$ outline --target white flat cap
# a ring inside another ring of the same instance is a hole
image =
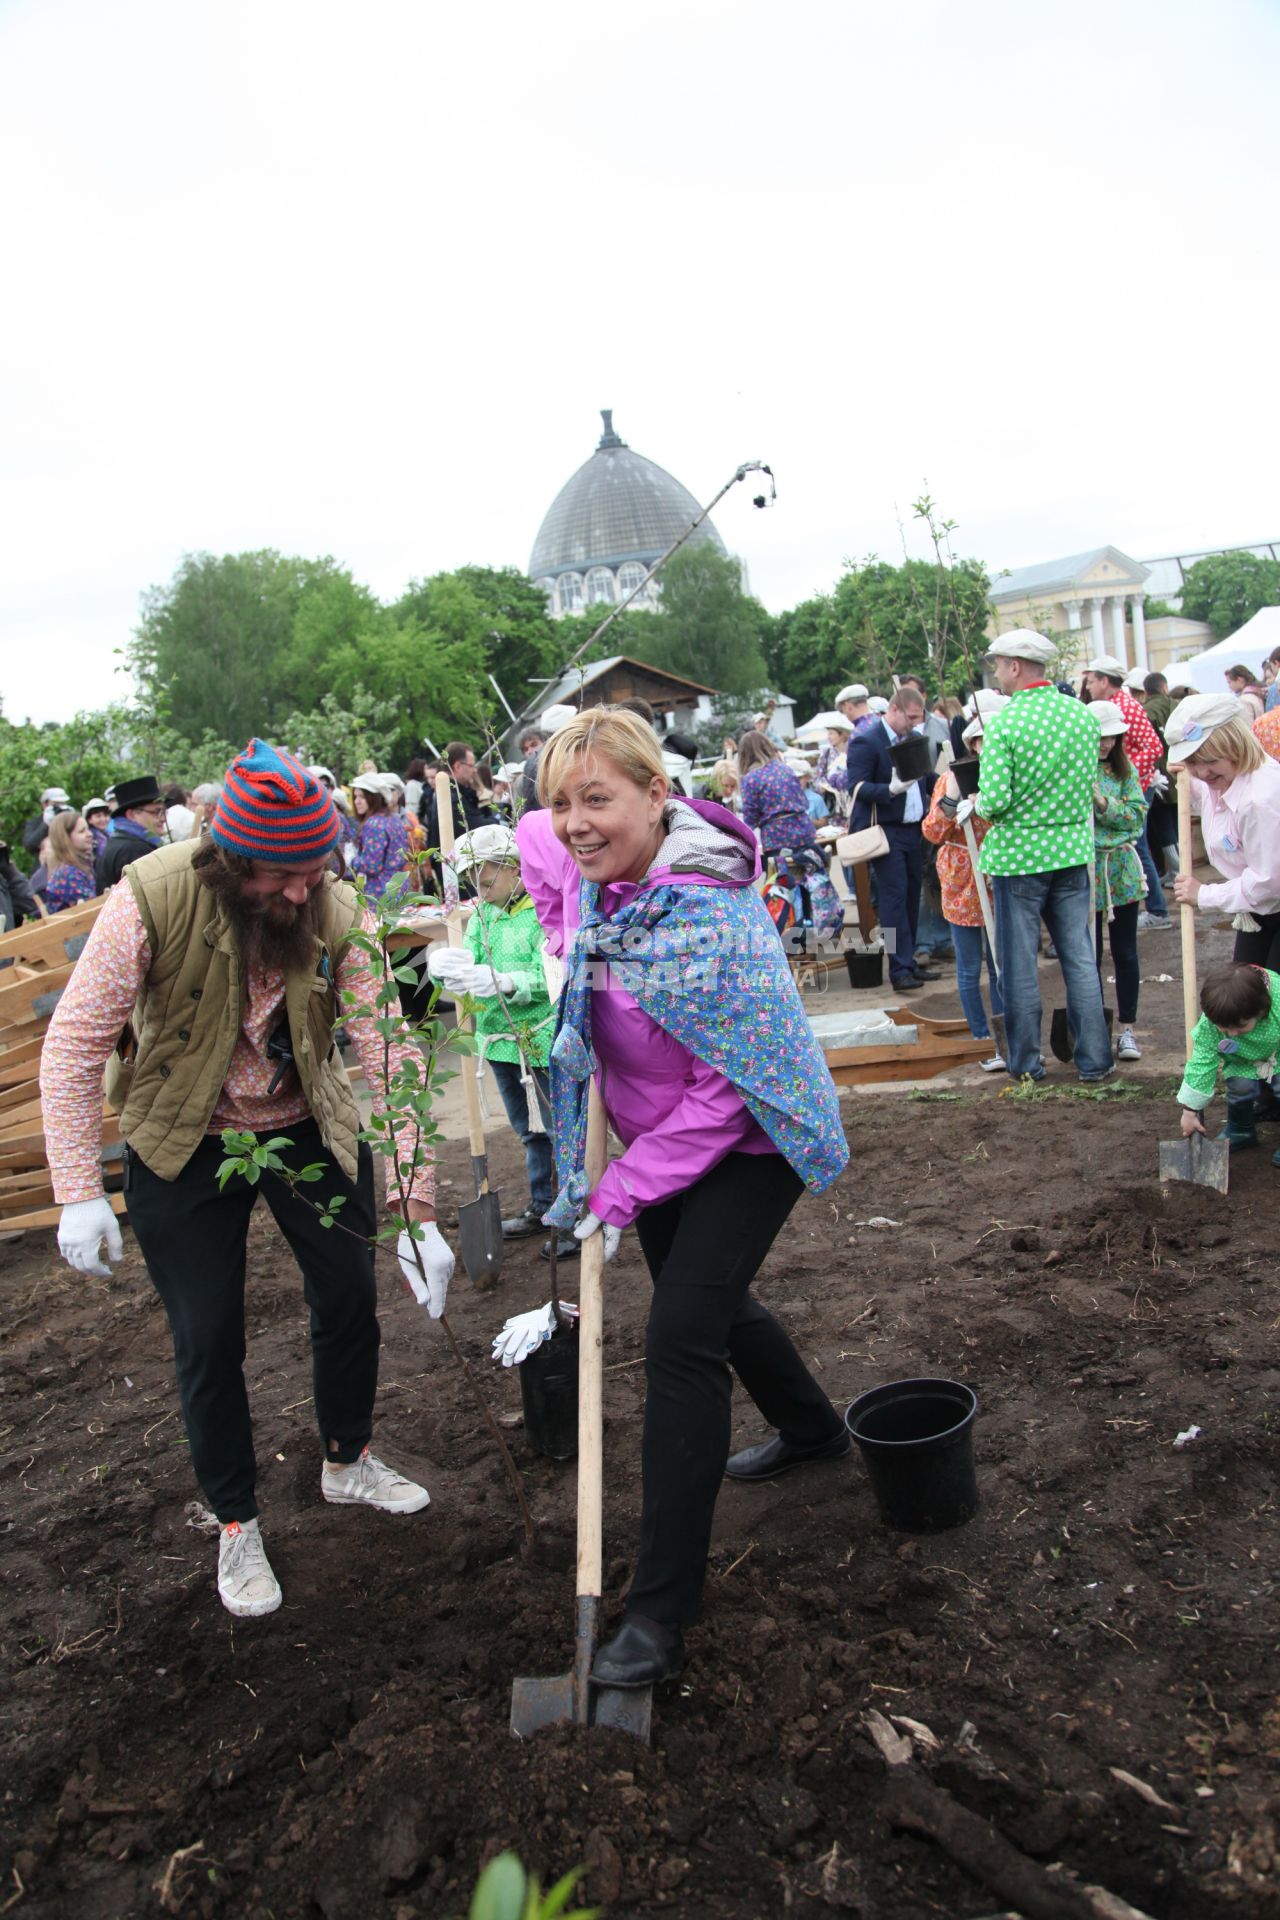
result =
[[[1170,715],[1165,728],[1169,765],[1181,764],[1203,748],[1209,735],[1218,727],[1228,723],[1246,712],[1241,702],[1231,693],[1193,695],[1183,699]]]
[[[987,655],[1025,659],[1037,665],[1046,666],[1054,660],[1057,650],[1053,642],[1042,635],[1030,629],[1016,629],[995,638],[987,648]]]
[[[1128,670],[1122,661],[1115,656],[1103,654],[1089,660],[1085,670],[1123,681]]]
[[[844,701],[864,701],[869,699],[869,689],[859,683],[854,683],[843,688],[835,697],[835,704],[838,708]]]
[[[1140,667],[1135,667],[1126,676],[1124,684],[1131,692],[1140,693],[1145,689],[1146,672]]]
[[[577,709],[566,704],[558,704],[547,707],[541,715],[541,727],[548,735],[552,734],[570,720],[576,717]]]
[[[1120,736],[1127,732],[1129,724],[1119,706],[1110,700],[1096,699],[1088,703],[1088,710],[1099,722],[1103,738]]]

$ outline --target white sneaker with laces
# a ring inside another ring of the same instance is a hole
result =
[[[335,1468],[327,1463],[322,1467],[322,1492],[325,1500],[335,1504],[368,1505],[385,1512],[409,1514],[419,1511],[429,1504],[430,1496],[425,1488],[403,1477],[376,1458],[367,1446],[356,1462]]]
[[[1007,1071],[1007,1064],[1003,1056],[997,1052],[989,1058],[979,1063],[981,1071],[988,1073],[1002,1072]]]
[[[1140,931],[1155,930],[1167,931],[1171,929],[1172,922],[1168,915],[1160,916],[1142,909],[1138,917],[1137,926]]]
[[[231,1522],[222,1528],[219,1547],[218,1593],[224,1607],[235,1616],[251,1618],[264,1616],[278,1610],[282,1603],[282,1591],[267,1558],[256,1517],[241,1523]]]
[[[1132,1061],[1141,1059],[1141,1050],[1131,1028],[1124,1028],[1117,1043],[1116,1054],[1118,1059],[1124,1061]]]

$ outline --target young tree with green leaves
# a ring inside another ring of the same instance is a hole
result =
[[[1181,608],[1184,617],[1208,622],[1217,640],[1235,632],[1263,607],[1280,605],[1280,562],[1240,550],[1206,556],[1188,569],[1182,589]]]

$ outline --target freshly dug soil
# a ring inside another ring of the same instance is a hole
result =
[[[513,1677],[564,1672],[571,1659],[574,1470],[534,1456],[520,1431],[518,1379],[488,1366],[488,1343],[505,1316],[547,1297],[535,1241],[510,1250],[498,1290],[483,1298],[459,1275],[450,1318],[502,1416],[551,1551],[523,1559],[511,1492],[443,1341],[385,1264],[379,1451],[430,1484],[432,1507],[408,1520],[321,1504],[301,1286],[264,1208],[251,1233],[249,1360],[265,1534],[286,1602],[271,1619],[235,1623],[215,1599],[215,1541],[187,1525],[192,1487],[163,1318],[132,1241],[109,1283],[73,1277],[45,1234],[0,1249],[7,1354],[0,1405],[4,1671],[0,1739],[5,1825],[0,1911],[95,1920],[166,1912],[251,1919],[461,1916],[483,1860],[510,1845],[547,1881],[586,1862],[585,1893],[615,1916],[673,1911],[718,1920],[841,1912],[873,1920],[986,1915],[1007,1904],[932,1842],[889,1819],[901,1794],[863,1716],[924,1723],[906,1773],[951,1795],[1042,1868],[1056,1862],[1162,1920],[1280,1914],[1276,1565],[1280,1358],[1275,1256],[1280,1130],[1232,1166],[1232,1196],[1156,1184],[1156,1143],[1175,1118],[1167,1079],[1084,1100],[1061,1068],[1048,1096],[1020,1098],[1004,1082],[917,1094],[870,1088],[845,1102],[853,1160],[831,1195],[803,1201],[759,1283],[840,1406],[871,1385],[905,1375],[946,1375],[976,1388],[980,1512],[964,1529],[924,1538],[884,1530],[859,1459],[808,1469],[764,1488],[724,1487],[704,1622],[689,1634],[687,1675],[657,1695],[651,1750],[615,1733],[564,1731],[520,1743],[507,1730]],[[630,1235],[606,1280],[606,1586],[611,1609],[624,1591],[636,1536],[646,1278]],[[510,1197],[521,1192],[519,1147],[498,1135],[494,1158]],[[463,1194],[466,1143],[443,1155],[442,1204]],[[737,1440],[760,1436],[754,1409],[738,1397]]]

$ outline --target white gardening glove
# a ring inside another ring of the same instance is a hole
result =
[[[452,994],[483,998],[493,997],[497,994],[511,994],[515,988],[515,978],[505,973],[495,974],[491,967],[475,962],[467,950],[453,947],[432,947],[428,957],[428,973]]]
[[[901,780],[895,768],[891,773],[889,788],[892,795],[897,796],[905,794],[914,783],[913,781],[905,781]]]
[[[397,1242],[397,1254],[404,1276],[418,1304],[426,1306],[430,1318],[440,1318],[444,1312],[449,1284],[455,1268],[455,1256],[434,1222],[423,1222],[421,1226],[421,1239],[415,1241],[408,1231],[402,1231]],[[426,1277],[425,1284],[417,1266],[419,1252]]]
[[[606,1264],[611,1261],[618,1249],[620,1243],[622,1230],[615,1226],[602,1222],[588,1209],[583,1213],[574,1229],[574,1237],[582,1244],[597,1231],[603,1230],[604,1260]]]
[[[1150,783],[1150,790],[1162,795],[1168,791],[1169,785],[1168,775],[1162,770],[1157,768],[1152,775]]]
[[[955,823],[962,826],[973,816],[976,806],[976,798],[972,794],[963,798],[958,804],[955,814]]]
[[[466,976],[460,976],[456,984],[456,990],[476,998],[488,998],[498,996],[509,996],[514,993],[516,984],[514,976],[507,973],[496,973],[489,965],[475,962]]]
[[[493,1341],[492,1359],[506,1367],[519,1364],[554,1334],[556,1327],[555,1310],[549,1301],[544,1307],[509,1318]],[[561,1303],[563,1312],[570,1317],[577,1317],[578,1308],[574,1305]]]
[[[468,949],[446,945],[434,944],[429,947],[427,963],[429,976],[444,986],[453,988],[455,976],[469,972],[474,964]]]
[[[58,1229],[58,1248],[70,1267],[80,1272],[109,1277],[112,1269],[98,1260],[99,1245],[105,1238],[107,1259],[118,1262],[123,1256],[123,1243],[118,1221],[105,1195],[88,1201],[69,1203],[63,1207]]]

